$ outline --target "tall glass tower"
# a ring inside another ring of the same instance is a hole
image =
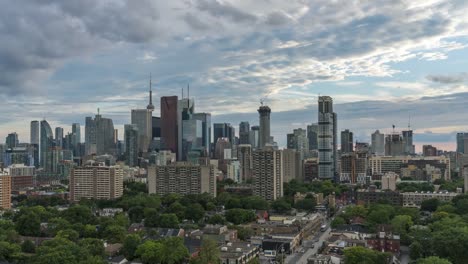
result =
[[[259,148],[262,149],[269,143],[271,143],[270,140],[270,118],[271,110],[268,106],[264,106],[263,104],[258,108],[260,129],[259,132]]]
[[[329,96],[320,96],[318,100],[318,143],[319,161],[318,165],[319,169],[319,179],[327,179],[334,180],[337,175],[338,175],[336,166],[337,160],[336,154],[337,142],[337,115],[333,111],[333,99]]]

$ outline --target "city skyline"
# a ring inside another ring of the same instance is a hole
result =
[[[286,146],[286,135],[294,128],[302,128],[317,121],[316,101],[319,94],[327,94],[334,98],[334,110],[339,114],[338,131],[350,128],[356,140],[370,142],[370,135],[377,129],[384,133],[391,132],[394,123],[399,131],[407,129],[409,119],[414,132],[415,151],[420,152],[422,144],[431,144],[445,150],[455,150],[455,133],[468,131],[468,119],[462,116],[468,102],[468,74],[463,70],[467,65],[468,49],[466,18],[468,4],[461,1],[422,1],[356,4],[350,3],[341,4],[318,1],[273,1],[268,3],[260,1],[224,2],[213,1],[171,2],[146,1],[111,6],[94,2],[75,4],[50,1],[46,4],[27,2],[4,2],[0,22],[9,26],[0,29],[7,38],[0,45],[0,96],[1,100],[0,137],[5,138],[9,133],[17,132],[21,142],[29,142],[29,121],[46,119],[52,127],[64,127],[64,134],[70,131],[72,123],[80,122],[82,139],[85,116],[95,116],[96,109],[100,108],[104,117],[112,118],[122,140],[124,124],[130,123],[129,109],[145,108],[148,103],[148,76],[152,72],[154,115],[159,116],[159,96],[180,95],[180,89],[190,83],[192,96],[197,102],[197,111],[212,113],[212,123],[230,122],[238,131],[239,121],[247,121],[252,125],[258,125],[257,108],[262,97],[271,108],[271,134],[280,146]],[[102,24],[102,19],[111,20]]]

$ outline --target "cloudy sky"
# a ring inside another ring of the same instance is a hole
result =
[[[100,107],[102,115],[113,118],[118,129],[130,121],[130,109],[146,106],[149,74],[153,76],[157,110],[160,95],[180,95],[183,87],[190,83],[190,96],[196,99],[196,111],[212,113],[214,122],[229,122],[236,124],[243,120],[258,124],[257,110],[261,97],[272,107],[272,133],[281,146],[285,144],[286,132],[317,121],[316,101],[319,94],[333,96],[340,129],[351,128],[359,141],[370,141],[370,134],[377,129],[389,132],[393,123],[400,129],[407,128],[409,119],[416,134],[417,147],[430,142],[447,150],[454,149],[455,133],[468,130],[468,2],[463,0],[374,0],[370,1],[300,0],[184,0],[165,1],[83,0],[78,1],[42,0],[0,0],[0,114],[0,139],[14,131],[19,133],[20,141],[29,142],[29,121],[45,118],[54,126],[63,126],[67,132],[73,122],[84,123],[85,116],[93,115]]]

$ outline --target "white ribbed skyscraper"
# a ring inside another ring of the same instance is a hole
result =
[[[329,96],[320,96],[318,100],[318,143],[319,161],[318,166],[320,179],[327,179],[334,180],[337,175],[337,170],[336,165],[337,161],[336,157],[337,135],[337,115],[333,111],[333,99]]]

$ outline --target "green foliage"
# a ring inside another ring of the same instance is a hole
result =
[[[144,207],[140,206],[134,206],[128,209],[128,216],[131,222],[134,223],[140,223],[144,218]]]
[[[124,194],[127,196],[133,196],[137,195],[141,193],[148,193],[148,189],[146,184],[145,183],[137,182],[125,182],[124,185]]]
[[[20,212],[20,215],[16,221],[16,230],[17,230],[19,234],[26,236],[39,236],[41,232],[40,233],[40,228],[41,220],[39,215],[33,211],[32,210],[30,211],[28,210],[24,212]],[[24,210],[26,209],[22,209],[22,211]]]
[[[238,231],[237,235],[240,240],[245,241],[249,239],[253,234],[253,230],[251,228],[239,226],[233,225],[228,227],[230,228],[228,229],[234,229]]]
[[[314,210],[316,205],[316,200],[313,198],[307,198],[302,200],[301,200],[297,202],[296,203],[294,206],[296,209],[304,211],[309,211],[309,212]]]
[[[133,207],[140,206],[144,208],[148,208],[159,209],[161,206],[161,200],[159,196],[153,195],[149,195],[142,193],[138,193],[137,195],[133,196],[123,196],[121,200],[118,202],[117,207],[121,207],[122,208],[126,211],[130,209],[129,208]]]
[[[175,214],[169,213],[171,214],[161,214],[159,218],[159,222],[158,226],[160,227],[167,228],[178,228],[179,226],[179,222],[177,217]]]
[[[119,243],[123,242],[124,239],[127,232],[127,231],[124,227],[117,225],[110,225],[106,227],[103,233],[103,238],[107,240],[110,243]]]
[[[159,214],[157,210],[153,208],[147,208],[144,210],[145,220],[144,218],[144,223],[145,227],[156,227],[158,226],[159,218]]]
[[[283,214],[281,213],[286,213],[290,211],[291,209],[292,208],[290,203],[283,198],[281,198],[272,202],[271,207],[277,212]]]
[[[198,257],[191,261],[192,264],[213,264],[220,263],[220,250],[216,241],[209,239],[204,239],[202,243],[202,246]]]
[[[16,244],[5,242],[7,241],[0,241],[0,261],[11,261],[15,260],[18,256],[20,254],[21,250],[20,246]]]
[[[156,263],[167,264],[171,264],[182,263],[189,256],[189,252],[185,247],[183,243],[183,239],[179,237],[173,237],[162,240],[156,241],[148,240],[139,246],[136,251],[136,255],[139,256],[143,263],[148,264]]]
[[[90,255],[95,256],[100,256],[100,257],[104,256],[104,249],[105,251],[104,245],[102,240],[93,238],[86,238],[81,240],[80,240],[78,244],[81,248],[87,251]]]
[[[397,184],[397,190],[399,190],[401,192],[414,192],[418,191],[419,192],[423,191],[424,192],[428,192],[428,191],[432,192],[434,191],[434,187],[433,184],[426,182],[421,183],[409,182],[405,182],[403,181]]]
[[[440,202],[438,199],[434,198],[426,200],[424,200],[421,204],[421,210],[425,211],[429,211],[432,212],[436,211],[437,207],[439,206]]]
[[[185,218],[188,219],[192,220],[196,222],[197,222],[203,218],[205,214],[205,212],[204,207],[197,203],[195,203],[188,206],[185,209]]]
[[[130,234],[125,238],[121,252],[125,257],[128,260],[132,260],[137,257],[136,252],[138,247],[142,242],[142,240],[140,236],[136,234]]]
[[[341,217],[337,216],[339,217],[335,217],[331,223],[331,227],[334,228],[338,227],[342,225],[345,225],[346,223],[345,219]]]
[[[36,248],[34,243],[30,240],[26,240],[21,244],[21,248],[22,252],[29,253],[34,253]]]
[[[251,222],[255,220],[255,215],[253,211],[251,210],[240,209],[236,208],[237,209],[233,209],[227,210],[225,214],[226,220],[236,225]]]
[[[358,246],[356,247],[352,247],[344,249],[345,264],[377,264],[386,263],[391,254],[387,253],[383,253],[366,248]]]
[[[242,204],[242,208],[247,209],[263,210],[267,210],[269,207],[269,205],[267,201],[261,197],[257,196],[247,196],[249,197],[245,197],[241,198],[240,203]]]
[[[74,223],[89,224],[93,223],[95,220],[95,218],[91,211],[91,209],[85,206],[79,205],[75,205],[62,212],[62,217],[70,223]]]
[[[69,240],[75,242],[78,240],[79,236],[78,232],[74,231],[76,230],[68,229],[64,229],[66,230],[61,230],[57,232],[57,238],[61,238]]]
[[[223,225],[226,224],[226,219],[221,215],[217,214],[215,215],[214,215],[207,220],[207,223],[215,225],[215,224],[219,224]]]
[[[171,204],[170,205],[167,210],[168,213],[171,213],[176,214],[179,220],[184,220],[185,218],[185,212],[186,208],[180,202],[176,201]]]
[[[445,259],[440,258],[436,256],[433,256],[425,258],[421,259],[418,259],[417,264],[452,264],[451,262]]]

